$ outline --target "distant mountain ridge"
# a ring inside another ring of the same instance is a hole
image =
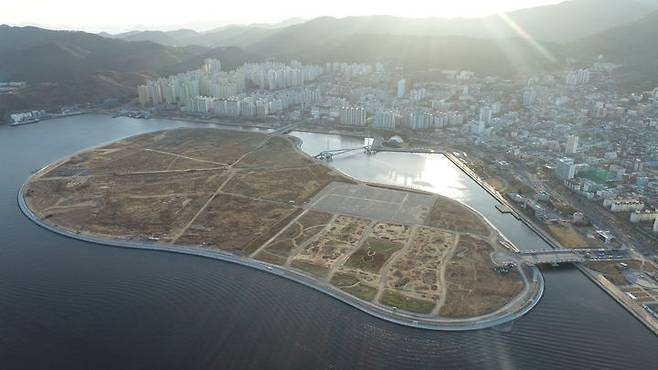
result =
[[[286,54],[279,54],[279,59],[295,59],[312,63],[322,63],[328,60],[335,60],[359,63],[370,63],[381,62],[405,67],[410,70],[443,69],[470,70],[482,75],[496,75],[508,78],[559,68],[564,60],[560,46],[544,42],[539,49],[519,38],[512,38],[492,40],[455,36],[444,36],[440,37],[405,35],[358,34],[349,37],[337,39],[330,42],[311,45],[300,42],[304,47],[286,49]]]
[[[261,25],[239,25],[222,27],[212,31],[193,34],[189,32],[178,34],[174,31],[140,31],[117,35],[112,37],[135,41],[147,40],[173,46],[198,45],[210,47],[223,46],[236,46],[244,48],[252,48],[261,47],[274,41],[277,46],[284,37],[295,37],[295,33],[302,33],[307,37],[317,37],[319,42],[329,38],[358,34],[380,34],[430,36],[460,36],[476,38],[507,38],[519,36],[519,28],[538,41],[561,43],[571,42],[620,25],[638,20],[658,9],[658,0],[569,0],[557,4],[519,10],[502,15],[495,15],[477,19],[455,18],[406,18],[390,16],[365,16],[340,18],[322,17],[305,22],[278,27],[265,27]]]
[[[613,28],[588,37],[568,45],[569,52],[583,60],[596,60],[599,56],[603,56],[605,60],[623,65],[616,73],[625,87],[631,87],[636,90],[653,89],[658,85],[658,44],[656,40],[658,33],[658,10],[639,21]]]
[[[479,73],[510,77],[563,67],[567,57],[574,57],[584,63],[592,63],[601,54],[606,59],[623,65],[618,74],[621,84],[630,88],[653,88],[658,81],[658,48],[654,47],[658,28],[658,11],[650,12],[653,0],[645,0],[641,3],[628,0],[573,0],[561,4],[509,13],[507,18],[498,16],[474,22],[460,18],[438,23],[433,19],[414,19],[385,16],[334,18],[323,17],[285,27],[227,26],[202,34],[192,30],[133,32],[122,34],[121,39],[74,31],[54,31],[33,27],[0,26],[0,80],[27,80],[31,87],[17,94],[4,94],[0,100],[0,116],[12,110],[30,109],[93,101],[109,97],[130,98],[135,97],[135,86],[147,79],[198,68],[206,57],[219,57],[226,68],[230,69],[248,61],[271,59],[283,61],[294,59],[314,63],[333,61],[360,62],[385,62],[413,69],[468,69]],[[563,39],[560,34],[575,29],[586,36],[563,43],[542,41],[537,35],[555,33],[554,38]],[[244,47],[167,46],[163,44],[186,44],[189,39],[201,40],[206,44],[236,44]],[[509,25],[512,21],[526,30],[535,40],[527,40]],[[565,20],[582,18],[585,11],[591,14],[581,24],[569,24]],[[463,35],[449,35],[451,24],[458,24]],[[553,23],[564,20],[550,29],[539,20],[553,19]],[[609,21],[618,24],[595,33]],[[566,8],[573,11],[569,19],[564,13]],[[599,4],[600,9],[592,10],[592,3]],[[619,16],[610,21],[612,10]],[[545,14],[540,17],[537,9],[544,9]],[[489,37],[475,37],[486,31]]]
[[[110,39],[89,33],[73,31],[55,31],[32,27],[13,27],[2,25],[0,29],[0,78],[12,81],[28,81],[31,87],[16,94],[4,94],[0,100],[0,117],[12,110],[48,107],[85,102],[92,102],[111,97],[133,98],[136,85],[150,78],[198,68],[206,57],[219,57],[227,68],[235,67],[252,58],[239,48],[208,48],[193,46],[174,48],[151,42],[132,42]]]
[[[209,47],[230,46],[237,46],[242,47],[262,37],[279,29],[305,22],[303,18],[290,18],[278,23],[272,24],[258,23],[246,25],[232,24],[212,29],[208,31],[200,32],[189,29],[181,29],[169,31],[146,30],[144,31],[132,31],[114,35],[106,33],[99,33],[100,36],[128,41],[150,41],[169,46],[188,46],[192,45]]]

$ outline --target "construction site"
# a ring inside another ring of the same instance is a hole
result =
[[[305,276],[357,300],[365,307],[430,321],[470,319],[492,315],[504,315],[516,308],[515,302],[529,301],[529,272],[522,267],[499,272],[490,256],[507,249],[502,236],[478,213],[460,203],[435,194],[360,183],[301,153],[289,137],[210,129],[177,129],[140,135],[81,153],[37,171],[23,189],[25,203],[41,221],[70,234],[153,245],[193,247],[233,254]]]

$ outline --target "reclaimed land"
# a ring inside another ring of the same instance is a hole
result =
[[[356,182],[301,153],[289,137],[210,129],[177,129],[140,135],[81,153],[47,167],[33,175],[22,189],[23,203],[40,222],[74,236],[134,243],[147,243],[151,249],[159,245],[168,250],[176,246],[227,253],[267,266],[314,281],[320,291],[324,287],[363,310],[400,323],[412,322],[421,327],[461,330],[498,324],[526,312],[539,298],[541,287],[530,283],[525,268],[504,274],[495,272],[490,255],[501,247],[500,236],[479,214],[458,202],[436,195],[407,193],[402,189],[379,188]]]

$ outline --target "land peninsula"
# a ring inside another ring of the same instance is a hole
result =
[[[216,251],[219,258],[230,256],[313,286],[363,310],[392,321],[430,328],[463,330],[495,325],[527,312],[541,294],[536,272],[524,266],[506,273],[495,272],[491,254],[505,248],[504,239],[480,214],[460,203],[438,195],[362,183],[344,175],[302,153],[293,137],[204,128],[161,131],[139,135],[86,151],[50,165],[34,174],[20,191],[25,212],[40,224],[70,236],[98,240],[108,244],[168,249]]]

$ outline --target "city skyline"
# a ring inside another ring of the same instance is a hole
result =
[[[344,17],[349,16],[388,15],[416,18],[425,18],[429,17],[450,18],[458,17],[475,18],[526,8],[559,3],[565,0],[504,0],[500,1],[468,0],[458,2],[428,4],[420,0],[413,0],[406,2],[404,7],[391,3],[382,3],[369,0],[356,3],[340,0],[325,4],[315,4],[311,6],[300,0],[286,0],[276,3],[264,2],[254,8],[254,4],[233,4],[228,10],[225,4],[201,0],[190,3],[185,8],[166,6],[150,1],[137,3],[119,0],[112,3],[112,7],[106,6],[101,9],[96,5],[77,0],[67,0],[55,3],[39,0],[26,0],[5,5],[0,18],[0,24],[23,26],[30,25],[58,29],[72,29],[93,32],[121,32],[148,29],[167,30],[186,28],[203,31],[231,24],[276,23],[293,18],[311,19],[322,16]],[[33,9],[41,9],[37,14]]]

